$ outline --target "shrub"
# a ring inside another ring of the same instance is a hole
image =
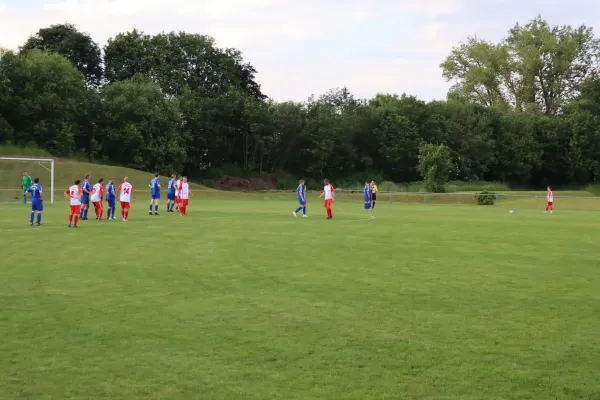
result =
[[[494,205],[496,201],[497,197],[495,193],[486,191],[483,191],[475,195],[475,199],[477,204],[480,205]]]

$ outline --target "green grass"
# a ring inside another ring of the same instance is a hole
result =
[[[597,236],[600,212],[559,211],[547,216],[538,209],[521,207],[511,216],[506,203],[488,207],[382,200],[373,212],[362,212],[359,198],[343,195],[334,205],[335,220],[325,221],[321,203],[309,196],[309,219],[293,218],[294,196],[236,195],[237,201],[221,201],[219,192],[204,192],[193,199],[188,219],[172,214],[149,217],[145,200],[135,205],[128,222],[85,220],[77,230],[66,228],[66,204],[47,205],[42,228],[27,227],[28,211],[24,205],[0,205],[2,260],[0,267],[0,389],[1,399],[289,399],[596,399],[600,391],[600,271],[598,267]]]

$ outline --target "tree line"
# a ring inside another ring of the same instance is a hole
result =
[[[442,155],[443,170],[430,173],[449,179],[468,181],[498,181],[521,187],[565,186],[591,183],[600,180],[600,42],[589,27],[551,26],[539,16],[523,26],[517,24],[499,44],[472,37],[455,47],[441,65],[443,76],[454,83],[446,101],[425,102],[413,96],[380,93],[369,99],[356,98],[345,88],[334,89],[304,102],[275,102],[263,94],[254,68],[238,50],[218,48],[212,37],[184,32],[149,35],[137,30],[118,34],[101,49],[89,35],[66,23],[41,29],[16,51],[0,51],[0,143],[41,146],[60,158],[79,154],[94,160],[163,173],[181,171],[200,180],[224,175],[245,176],[284,172],[298,177],[361,181],[365,176],[401,182],[422,180],[433,169],[424,157]]]

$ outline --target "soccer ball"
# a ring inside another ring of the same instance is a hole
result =
[[[512,214],[515,212],[512,210],[510,210],[509,213]]]

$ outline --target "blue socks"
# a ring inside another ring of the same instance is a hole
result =
[[[107,219],[110,218],[114,218],[115,214],[115,207],[109,207],[107,213]]]
[[[295,211],[295,213],[297,213],[301,210],[302,210],[303,207],[298,207]]]
[[[34,223],[35,214],[36,214],[33,210],[30,215],[30,224],[33,225]],[[41,213],[37,213],[37,223],[38,225],[41,224],[42,215]]]
[[[157,205],[155,205],[155,213],[158,213],[159,206]]]

